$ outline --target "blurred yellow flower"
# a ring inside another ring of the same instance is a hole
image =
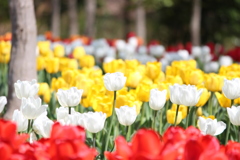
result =
[[[0,63],[8,64],[10,60],[10,55],[12,54],[0,54]]]
[[[191,70],[191,71],[188,78],[189,80],[189,84],[194,85],[198,85],[203,83],[204,79],[204,75],[203,71],[202,71],[199,69],[193,69],[195,70]]]
[[[205,74],[204,79],[204,83],[206,88],[211,91],[214,92],[221,91],[222,89],[224,77],[214,73],[209,73],[211,74]]]
[[[202,116],[202,107],[198,107],[197,110],[196,114],[198,115],[196,116]]]
[[[64,79],[66,83],[71,84],[73,83],[73,81],[77,75],[78,73],[78,71],[76,70],[69,70],[71,69],[63,71],[62,71],[61,75],[62,73],[62,78]]]
[[[79,59],[79,64],[81,67],[85,67],[90,68],[94,66],[95,65],[95,61],[93,56],[91,55],[85,55],[80,58]]]
[[[79,59],[85,55],[86,54],[84,48],[81,46],[77,47],[75,47],[73,51],[73,56],[75,59]]]
[[[119,72],[125,73],[126,67],[126,63],[121,59],[117,59],[119,60],[114,60],[110,62],[106,63],[103,63],[103,68],[106,73],[110,73]]]
[[[205,118],[205,119],[209,118],[213,120],[215,119],[215,116],[214,115],[210,115],[207,117],[203,115],[201,117]]]
[[[197,104],[194,106],[199,107],[200,107],[204,106],[209,99],[211,95],[211,91],[210,93],[206,88],[200,88],[203,90],[199,100]]]
[[[145,72],[146,76],[153,80],[156,78],[157,78],[161,71],[161,63],[159,62],[147,62],[146,66],[146,70]]]
[[[179,111],[181,111],[182,115],[182,119],[186,118],[188,113],[187,112],[188,109],[187,106],[181,105],[179,107]],[[171,109],[172,111],[176,111],[177,107],[177,105],[176,104],[172,104],[172,108]]]
[[[93,80],[88,78],[86,75],[82,74],[78,74],[74,79],[71,84],[71,86],[77,87],[79,89],[83,89],[83,92],[82,97],[86,97],[88,94],[89,90],[92,86],[94,83],[94,81]]]
[[[129,73],[127,78],[126,85],[127,87],[136,88],[140,82],[143,76],[142,75],[140,72],[136,71],[137,72],[133,72]]]
[[[39,71],[45,69],[45,64],[46,66],[45,62],[45,58],[42,56],[38,56],[37,59],[37,63],[36,61],[37,65],[37,71]]]
[[[58,44],[58,45],[55,46],[53,52],[55,57],[60,57],[58,58],[63,57],[64,57],[64,55],[65,51],[63,46]]]
[[[231,107],[231,100],[227,98],[222,94],[218,92],[215,92],[215,94],[220,105],[222,107],[226,108],[227,107]]]
[[[51,98],[51,93],[50,88],[48,84],[49,83],[39,83],[39,88],[38,95],[43,97],[43,101],[46,103],[49,103]]]
[[[68,89],[69,87],[69,83],[68,85],[62,77],[58,77],[60,78],[55,79],[57,78],[52,78],[51,85],[51,89],[55,91],[57,91],[59,89]]]
[[[174,124],[176,117],[176,111],[171,110],[167,110],[167,122],[171,124]],[[178,114],[176,124],[179,124],[182,120],[182,112],[180,111],[178,111]]]
[[[50,73],[57,73],[59,70],[59,59],[57,58],[46,58],[45,60],[46,64],[46,68],[45,66],[47,72]]]
[[[166,100],[169,100],[170,98],[170,92],[169,87],[171,84],[172,83],[163,82],[161,84],[160,82],[157,86],[158,90],[163,91],[163,90],[167,90]]]
[[[113,99],[108,96],[102,96],[98,97],[94,97],[96,98],[94,99],[92,108],[95,110],[93,111],[100,112],[106,113],[107,117],[110,117],[112,115],[112,111]]]
[[[167,74],[166,79],[165,81],[172,84],[178,83],[176,84],[183,84],[183,82],[180,76],[176,76],[168,75]]]
[[[127,69],[131,70],[136,71],[140,63],[140,62],[135,59],[131,60],[127,60],[125,61],[126,65],[126,69]]]
[[[143,102],[148,102],[149,100],[150,93],[151,87],[150,85],[144,84],[139,84],[136,89],[137,95],[138,100],[139,100]]]

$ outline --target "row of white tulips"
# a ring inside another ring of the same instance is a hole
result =
[[[37,95],[39,85],[38,85],[36,80],[28,81],[19,81],[14,84],[16,95],[22,102],[19,110],[15,110],[13,116],[12,120],[16,122],[18,130],[18,132],[24,132],[27,130],[29,133],[34,131],[36,133],[44,137],[50,137],[51,128],[54,122],[47,117],[47,105],[42,105],[41,99]],[[106,118],[106,114],[101,112],[89,112],[81,114],[71,107],[77,106],[80,103],[83,91],[73,87],[68,90],[59,89],[57,93],[58,102],[62,106],[56,109],[57,121],[64,125],[81,125],[88,131],[92,133],[97,133],[103,129]],[[183,85],[175,84],[170,87],[170,101],[178,105],[183,105],[191,107],[196,105],[201,95],[202,91],[197,89],[196,86],[190,85]],[[222,133],[226,128],[226,124],[223,122],[219,122],[215,119],[206,119],[199,117],[198,125],[203,134],[217,135]],[[104,76],[104,84],[107,90],[115,92],[123,88],[127,78],[120,72],[108,73]],[[126,126],[132,125],[137,117],[136,107],[123,106],[119,108],[115,108],[116,113],[119,123]],[[225,96],[230,99],[240,98],[240,79],[237,78],[232,80],[224,80],[224,84],[222,90]],[[153,110],[159,110],[163,108],[166,101],[166,90],[162,91],[158,91],[157,89],[151,89],[149,105]],[[240,112],[240,106],[237,107],[233,106],[231,108],[227,108],[228,115],[230,120],[233,125],[240,125],[240,120],[239,116]],[[7,102],[6,97],[0,97],[0,111],[2,111]]]

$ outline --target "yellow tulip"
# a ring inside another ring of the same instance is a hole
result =
[[[43,96],[43,100],[45,103],[49,103],[51,99],[51,91],[49,90],[45,92]]]
[[[127,60],[125,61],[126,65],[126,69],[135,70],[133,71],[137,70],[138,66],[139,66],[140,62],[135,59],[133,60]]]
[[[0,63],[8,64],[9,63],[11,54],[0,54]]]
[[[172,84],[178,83],[179,84],[183,84],[183,82],[180,76],[174,76],[168,75],[167,74],[166,79],[165,81]]]
[[[202,116],[202,107],[198,107],[197,110],[196,114],[198,115],[196,116]]]
[[[69,83],[68,85],[62,77],[58,77],[60,78],[55,79],[57,78],[52,78],[51,85],[51,89],[55,91],[57,91],[59,89],[65,89],[69,88]]]
[[[145,71],[146,76],[153,80],[156,78],[157,78],[161,71],[161,63],[159,62],[147,62],[146,67],[146,73]]]
[[[0,56],[1,54],[4,55],[9,55],[11,52],[11,43],[8,41],[4,42],[6,41],[0,41]]]
[[[182,79],[184,84],[189,84],[190,76],[190,74],[192,70],[191,68],[181,68],[179,71],[180,74],[179,74],[181,78]]]
[[[71,69],[63,71],[62,71],[61,75],[62,73],[62,78],[64,79],[66,83],[71,84],[77,75],[78,74],[77,70],[69,70]]]
[[[58,45],[55,46],[53,52],[55,57],[60,57],[58,58],[63,57],[64,57],[64,55],[65,51],[63,46],[58,44]]]
[[[46,64],[46,68],[45,66],[47,72],[50,73],[57,73],[59,70],[59,59],[57,58],[46,58],[45,60]]]
[[[85,67],[90,68],[94,66],[95,65],[95,61],[93,56],[91,55],[85,55],[80,58],[79,59],[79,64],[81,67]]]
[[[152,87],[146,84],[139,84],[136,89],[138,100],[139,100],[143,102],[148,102],[149,100],[150,92],[151,88]]]
[[[142,75],[140,72],[136,71],[137,72],[133,72],[129,73],[129,75],[127,77],[126,85],[127,87],[136,88],[140,82],[143,76]]]
[[[126,67],[126,63],[121,59],[117,59],[119,60],[114,60],[110,62],[106,63],[103,63],[103,68],[106,73],[110,73],[119,72],[125,73]]]
[[[48,83],[42,82],[44,83],[39,83],[39,88],[38,95],[40,96],[44,95],[45,91],[51,90],[50,89]]]
[[[65,57],[61,57],[63,58],[59,58],[59,71],[61,71],[61,72],[65,70],[66,70],[70,69],[68,67],[69,59]]]
[[[187,112],[188,109],[187,106],[181,105],[179,107],[179,111],[181,111],[182,115],[182,119],[186,118],[188,113]],[[176,111],[177,107],[177,105],[176,104],[172,104],[172,109],[170,110]]]
[[[93,103],[92,109],[93,107],[94,111],[99,112],[101,112],[106,113],[107,117],[110,117],[112,115],[112,111],[113,99],[107,96],[103,96],[99,97],[96,97]]]
[[[51,45],[50,41],[39,41],[37,45],[38,45],[39,51],[42,56],[47,56],[50,49],[50,45]]]
[[[234,99],[234,104],[240,104],[240,98],[236,98],[238,99]]]
[[[82,74],[78,74],[75,78],[71,84],[71,86],[74,86],[78,88],[79,89],[83,89],[83,92],[82,97],[86,97],[88,94],[89,90],[92,86],[94,83],[94,81],[93,80],[88,78],[87,76]]]
[[[204,106],[209,99],[211,95],[211,91],[210,93],[206,88],[200,88],[203,90],[199,100],[197,104],[194,106],[199,107],[200,107]]]
[[[37,59],[37,71],[43,70],[44,69],[46,64],[45,63],[45,58],[42,56],[38,56]]]
[[[224,77],[216,74],[214,73],[209,73],[211,74],[206,74],[205,77],[204,83],[206,88],[211,91],[214,92],[221,91],[223,84]]]
[[[89,77],[89,78],[94,79],[101,77],[101,80],[102,79],[101,75],[102,77],[102,73],[103,74],[101,69],[99,68],[90,68]]]
[[[161,82],[165,81],[165,76],[164,72],[161,71],[158,76],[158,77],[154,79],[154,83],[159,84],[157,83]]]
[[[176,111],[171,110],[167,110],[167,122],[171,124],[174,124],[176,117]],[[178,111],[178,114],[176,124],[179,124],[182,120],[182,112],[180,111]]]
[[[76,59],[69,59],[68,62],[68,69],[78,69],[78,63]]]
[[[75,47],[73,51],[73,56],[75,59],[79,59],[86,54],[84,48],[80,46],[79,47]]]
[[[227,107],[231,107],[231,100],[225,97],[224,94],[218,93],[220,92],[215,92],[215,94],[220,105],[222,107],[226,108]]]
[[[209,118],[213,120],[215,119],[215,116],[213,115],[209,115],[208,117],[204,116],[200,116],[206,119]]]
[[[191,70],[191,71],[188,78],[189,80],[189,84],[194,85],[198,85],[203,83],[204,79],[203,72],[201,70],[197,69],[193,70]]]

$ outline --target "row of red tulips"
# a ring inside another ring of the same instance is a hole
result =
[[[105,152],[106,158],[110,160],[205,160],[210,158],[212,160],[240,160],[240,143],[229,141],[226,146],[220,145],[219,141],[213,136],[201,134],[199,130],[193,127],[190,127],[185,130],[179,127],[170,127],[162,136],[150,129],[139,129],[132,138],[131,142],[127,142],[124,137],[120,136],[115,139],[115,151],[111,152]],[[54,124],[52,129],[50,138],[43,138],[38,141],[32,142],[31,136],[24,134],[17,135],[16,130],[16,125],[10,121],[0,120],[0,154],[1,160],[90,160],[96,158],[98,154],[97,150],[86,145],[85,143],[86,137],[84,129],[79,126],[63,126],[58,123]]]

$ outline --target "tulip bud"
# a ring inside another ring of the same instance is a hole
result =
[[[231,99],[235,99],[240,97],[240,78],[235,78],[231,80],[224,79],[224,83],[222,89],[223,94],[228,98]]]
[[[7,100],[5,96],[1,96],[0,99],[0,114],[2,112],[4,108],[7,103]]]
[[[14,110],[12,118],[12,122],[13,120],[17,125],[17,131],[19,132],[26,131],[28,126],[28,119],[26,119],[22,113],[22,112],[17,109],[15,110]]]
[[[167,122],[171,124],[174,124],[176,116],[176,111],[171,110],[167,110]],[[178,111],[177,119],[176,124],[179,124],[181,122],[182,118],[182,112],[180,111]]]
[[[116,91],[122,89],[124,86],[126,81],[126,77],[124,77],[123,73],[119,72],[114,72],[116,73],[109,73],[105,74],[103,78],[104,80],[104,86],[105,86],[107,90],[112,91]]]
[[[200,130],[201,130],[202,134],[206,135],[207,134],[214,136],[221,134],[226,128],[226,124],[225,123],[221,121],[219,121],[218,123],[216,119],[213,120],[209,118],[206,119],[202,117],[199,117],[198,125]]]
[[[82,89],[78,90],[76,87],[72,87],[68,90],[65,90],[59,89],[57,93],[57,97],[59,102],[61,106],[66,107],[71,107],[76,106],[80,103],[83,91]]]
[[[149,104],[150,108],[152,108],[154,110],[159,110],[163,108],[166,101],[167,90],[160,91],[157,89],[152,89],[150,92],[150,97]]]
[[[84,126],[86,130],[92,133],[96,133],[100,131],[104,128],[104,124],[106,119],[106,114],[101,112],[86,112],[88,113],[84,113]]]
[[[136,110],[136,106],[132,107],[127,106],[123,106],[119,108],[115,108],[116,113],[118,118],[119,123],[125,126],[129,126],[134,123],[135,119],[136,121],[137,114]]]
[[[41,105],[41,99],[39,97],[35,99],[36,98],[30,97],[28,98],[22,98],[21,110],[23,115],[24,115],[25,118],[30,119],[35,119],[39,116],[44,112],[45,112],[47,107],[49,106],[47,105]]]
[[[237,107],[233,106],[231,108],[227,108],[227,111],[230,121],[233,125],[240,126],[240,121],[239,117],[240,113],[240,106]]]
[[[44,137],[45,138],[49,138],[50,136],[50,132],[51,134],[52,125],[55,123],[46,116],[47,112],[45,112],[43,113],[38,117],[34,120],[33,127],[34,131],[38,134]]]
[[[23,97],[26,98],[33,96],[34,96],[38,93],[39,85],[35,79],[31,80],[33,81],[21,81],[19,80],[15,83],[14,84],[16,95],[19,99],[22,99]]]

